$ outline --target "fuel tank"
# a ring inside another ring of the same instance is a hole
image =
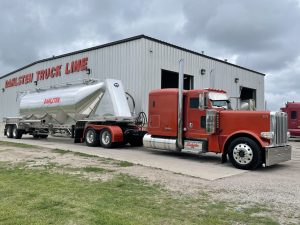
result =
[[[88,119],[108,115],[118,117],[131,117],[130,109],[127,102],[122,84],[119,80],[108,79],[103,82],[98,82],[90,84],[85,84],[75,85],[41,91],[25,94],[20,100],[20,116],[26,119],[44,119],[50,122],[63,124],[76,122],[77,120]],[[103,98],[104,100],[102,109],[100,105]]]

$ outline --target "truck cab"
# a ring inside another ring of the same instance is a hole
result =
[[[178,89],[162,89],[150,92],[149,97],[149,112],[148,133],[144,137],[144,146],[149,148],[171,150],[199,154],[209,152],[219,153],[222,154],[222,160],[226,162],[227,156],[235,167],[242,169],[254,169],[263,164],[269,166],[280,162],[289,160],[291,157],[291,148],[288,144],[286,114],[281,112],[257,111],[248,111],[232,110],[229,99],[225,91],[213,89],[195,90],[184,90],[182,93],[183,102],[180,106]],[[182,109],[182,118],[179,116]],[[182,125],[179,124],[182,119]]]
[[[287,114],[288,118],[288,129],[290,133],[291,137],[300,137],[300,102],[287,102],[285,107],[280,109]]]

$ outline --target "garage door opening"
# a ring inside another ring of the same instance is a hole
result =
[[[165,70],[161,70],[161,89],[170,88],[178,88],[178,80],[179,74],[176,72]],[[186,90],[190,90],[194,89],[194,81],[193,76],[184,74],[184,87],[182,87]]]
[[[245,87],[241,87],[241,91],[240,98],[241,101],[246,101],[251,99],[255,100],[254,101],[256,107],[256,89],[253,89]]]

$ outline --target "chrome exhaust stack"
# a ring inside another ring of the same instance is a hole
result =
[[[154,137],[153,138],[151,134],[148,134],[144,135],[143,139],[143,143],[144,147],[148,148],[164,150],[179,151],[180,151],[184,148],[183,139],[183,81],[184,77],[183,73],[184,69],[184,61],[182,58],[179,62],[179,78],[178,97],[178,101],[177,130],[177,137],[168,138],[158,137]]]
[[[183,143],[183,91],[184,73],[184,59],[181,59],[179,62],[179,73],[178,92],[178,116],[177,137],[177,142],[176,142],[178,150],[180,150],[184,148]]]

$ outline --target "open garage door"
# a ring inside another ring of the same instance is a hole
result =
[[[244,104],[242,103],[255,104],[253,105],[256,109],[256,89],[249,88],[245,87],[241,87],[240,102],[242,106]],[[253,100],[255,101],[252,101]]]
[[[161,70],[161,89],[168,88],[178,88],[178,80],[179,74],[175,72],[166,70]],[[194,89],[194,81],[193,76],[184,74],[184,89],[186,90],[190,90]]]

